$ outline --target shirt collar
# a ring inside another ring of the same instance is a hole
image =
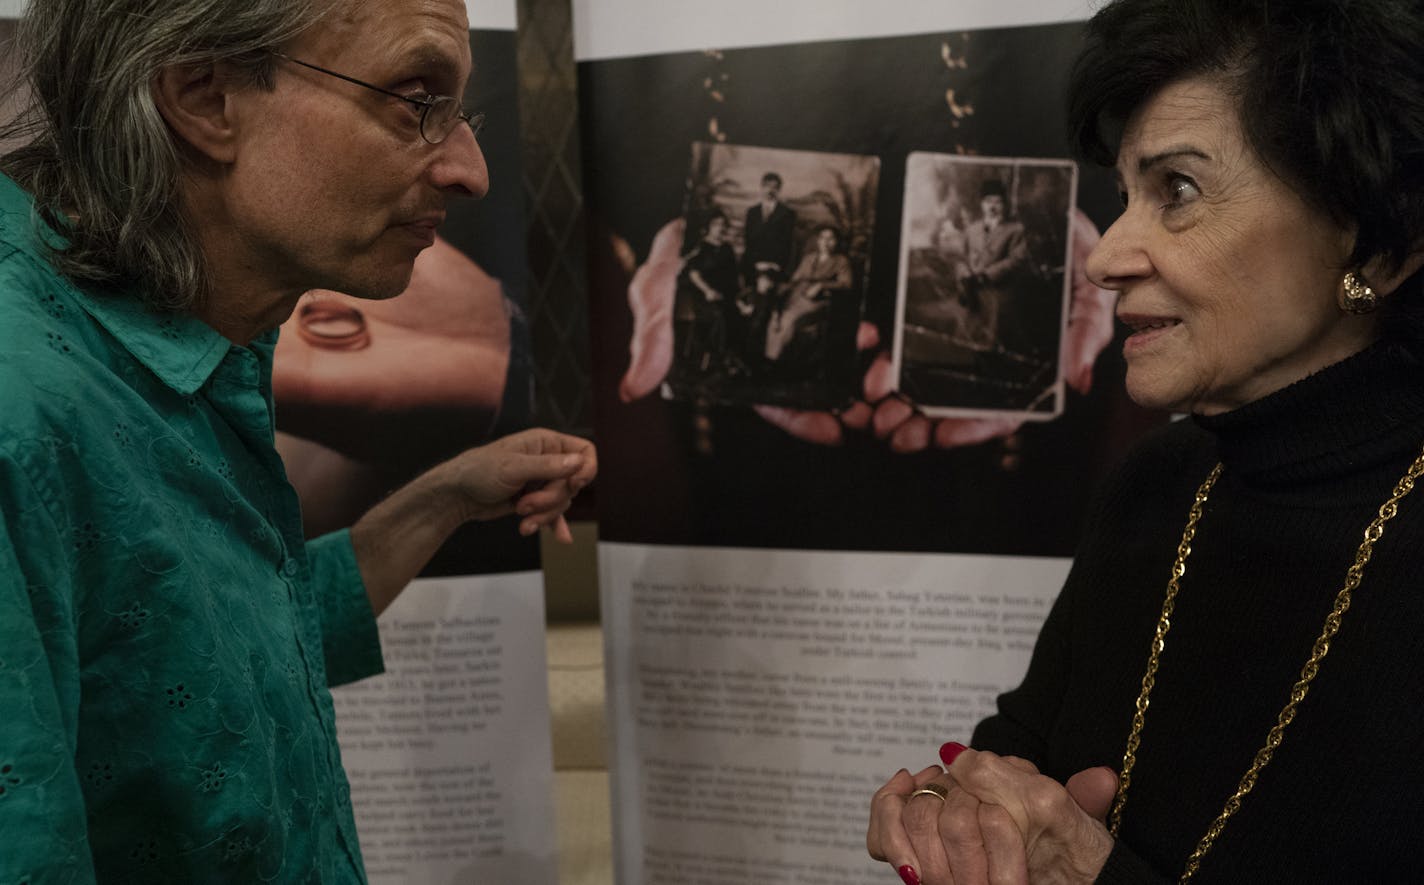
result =
[[[127,350],[166,385],[183,395],[190,395],[203,386],[232,347],[232,343],[200,320],[187,314],[154,311],[130,291],[91,295],[81,291],[79,300],[82,307]]]
[[[188,314],[161,312],[148,307],[135,289],[93,292],[76,287],[54,270],[48,255],[49,247],[63,247],[64,238],[40,219],[30,195],[9,178],[0,173],[0,238],[31,257],[74,295],[80,306],[128,351],[165,384],[184,396],[193,394],[207,381],[233,345],[208,325]]]

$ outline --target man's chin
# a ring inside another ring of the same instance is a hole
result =
[[[404,293],[409,286],[413,270],[413,261],[406,264],[397,271],[383,274],[373,274],[367,277],[349,279],[344,282],[345,288],[338,286],[324,287],[362,300],[379,301],[392,299]]]

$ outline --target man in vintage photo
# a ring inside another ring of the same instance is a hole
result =
[[[760,184],[761,199],[746,210],[744,231],[744,250],[741,261],[743,286],[754,289],[757,275],[766,275],[777,281],[784,281],[790,273],[795,258],[794,235],[797,218],[795,211],[780,199],[783,182],[781,177],[776,171],[768,171],[762,176]]]
[[[740,262],[741,290],[729,323],[729,341],[747,366],[761,367],[768,321],[774,310],[778,309],[795,259],[795,229],[798,215],[780,197],[783,181],[779,173],[767,170],[760,179],[761,198],[746,210],[743,232],[744,247]]]
[[[363,882],[365,878],[328,687],[382,671],[375,619],[460,524],[516,513],[524,535],[546,527],[568,540],[563,511],[597,471],[590,443],[548,431],[527,431],[453,457],[390,494],[350,528],[305,541],[297,500],[273,445],[272,360],[278,329],[305,291],[319,287],[374,301],[405,290],[417,255],[432,244],[451,197],[481,197],[489,186],[474,115],[460,104],[472,66],[466,8],[461,0],[121,0],[104,4],[30,0],[13,51],[31,98],[19,122],[0,127],[0,195],[0,547],[0,813],[0,882]]]
[[[1002,347],[1013,349],[1005,337],[1013,338],[1016,333],[1009,328],[1015,318],[1014,284],[1028,265],[1030,255],[1023,225],[1007,219],[1007,190],[998,178],[984,180],[980,190],[981,217],[965,229],[965,259],[957,272],[967,305],[978,314],[990,340],[997,339]]]

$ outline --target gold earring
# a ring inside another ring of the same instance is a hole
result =
[[[1352,271],[1344,275],[1338,295],[1339,308],[1344,312],[1355,315],[1361,315],[1370,313],[1377,309],[1379,302],[1379,296]]]

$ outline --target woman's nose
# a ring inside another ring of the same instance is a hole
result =
[[[1099,287],[1111,290],[1121,290],[1133,281],[1152,274],[1152,264],[1148,253],[1143,244],[1138,228],[1141,222],[1130,209],[1123,213],[1104,233],[1087,258],[1085,269],[1090,280]]]

